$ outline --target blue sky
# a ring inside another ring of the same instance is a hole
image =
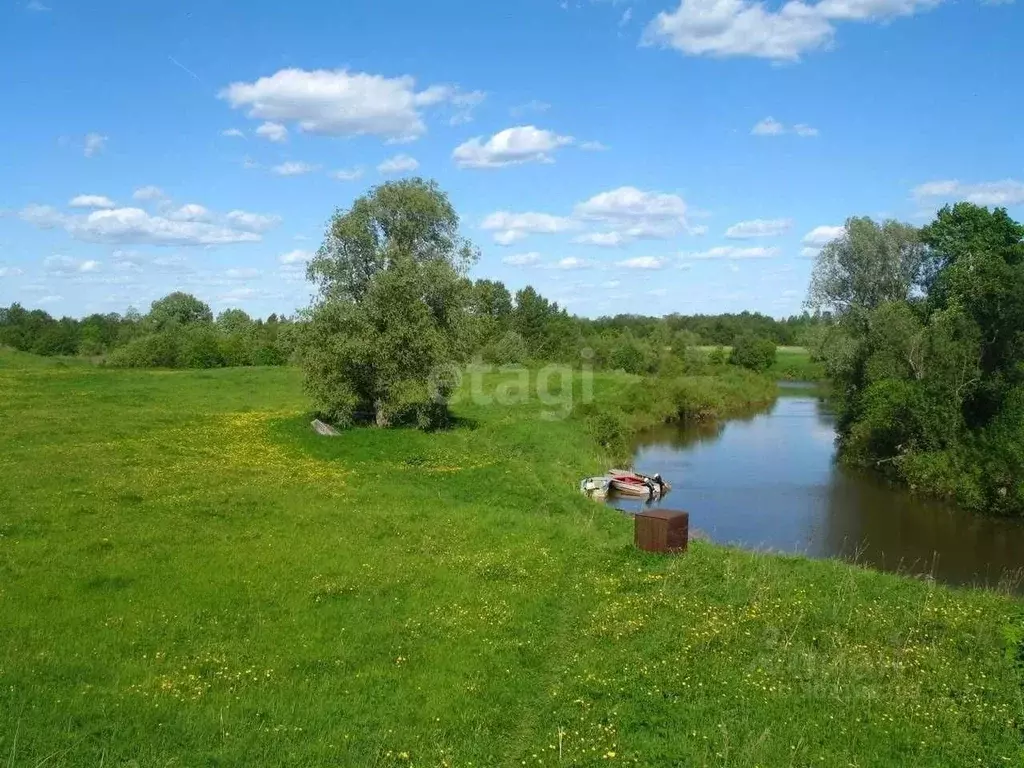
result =
[[[6,112],[0,126],[0,306],[16,301],[60,315],[142,309],[171,290],[191,291],[219,310],[238,305],[254,314],[289,313],[309,303],[303,260],[319,245],[328,217],[375,183],[413,173],[434,178],[448,192],[482,255],[472,276],[498,278],[514,289],[530,284],[578,314],[760,311],[777,316],[799,312],[815,251],[849,215],[889,216],[923,224],[943,201],[960,199],[1005,206],[1024,219],[1024,108],[1017,73],[1024,71],[1024,12],[1019,4],[931,0],[826,0],[765,4],[739,0],[518,0],[514,3],[391,0],[275,3],[263,2],[5,0],[0,9],[0,80]]]

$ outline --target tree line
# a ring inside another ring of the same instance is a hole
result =
[[[874,468],[911,487],[951,499],[968,508],[1017,515],[1024,512],[1024,227],[999,208],[992,210],[966,202],[942,208],[931,223],[921,228],[893,221],[879,223],[867,218],[849,218],[842,236],[825,246],[817,258],[809,290],[808,308],[831,313],[836,321],[822,332],[815,347],[835,383],[841,456],[847,463]]]

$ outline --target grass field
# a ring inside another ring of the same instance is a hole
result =
[[[808,348],[797,346],[778,346],[776,353],[776,361],[768,373],[779,379],[798,381],[821,381],[827,378],[824,366],[819,362],[812,361]],[[731,352],[731,347],[702,346],[697,348],[707,355],[720,348],[727,357]]]
[[[1022,603],[982,591],[955,590],[835,563],[746,553],[696,541],[682,558],[647,556],[631,548],[631,521],[575,494],[578,477],[601,468],[604,460],[583,419],[542,420],[543,405],[458,405],[459,427],[444,433],[363,430],[320,439],[310,431],[298,373],[291,369],[234,369],[203,372],[115,371],[0,352],[0,765],[12,766],[692,766],[1020,766]],[[598,404],[627,402],[636,384],[629,377],[599,376],[595,384]]]

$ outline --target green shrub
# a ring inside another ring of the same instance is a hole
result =
[[[776,344],[769,339],[747,334],[736,340],[729,359],[730,363],[753,371],[760,372],[766,371],[775,363],[776,355]]]

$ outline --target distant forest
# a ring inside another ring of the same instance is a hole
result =
[[[461,348],[466,359],[480,358],[493,364],[577,360],[581,349],[593,349],[598,366],[623,369],[635,373],[654,373],[664,366],[663,355],[683,356],[687,349],[702,346],[733,346],[741,337],[763,339],[778,345],[808,345],[824,321],[807,313],[780,320],[758,313],[707,315],[672,314],[661,318],[636,315],[621,315],[591,319],[572,316],[529,286],[512,294],[501,282],[482,279],[463,284],[468,310]],[[146,315],[130,308],[125,313],[93,314],[83,318],[54,317],[42,309],[28,309],[17,303],[0,308],[0,345],[44,356],[81,356],[121,367],[208,368],[212,367],[285,364],[294,361],[306,323],[303,315],[253,318],[241,309],[228,309],[215,316],[208,305],[190,294],[173,293],[153,303]]]

